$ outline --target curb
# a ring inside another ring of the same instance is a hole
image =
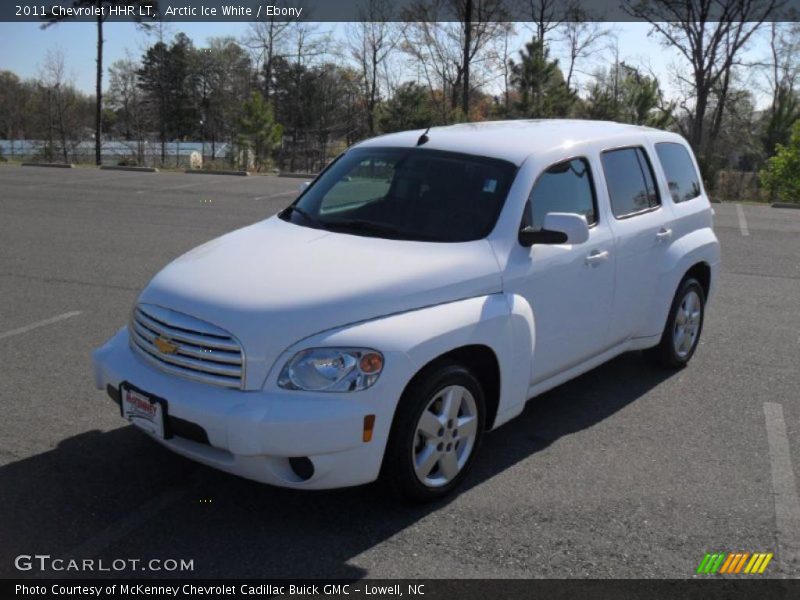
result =
[[[158,169],[153,167],[133,166],[122,166],[104,165],[99,167],[102,170],[132,171],[139,172],[149,172],[153,173],[158,172]]]
[[[722,204],[722,200],[714,198],[715,199],[710,199],[710,203],[715,204]]]
[[[47,167],[54,168],[74,168],[74,165],[70,163],[46,163],[28,162],[24,162],[20,164],[23,166]]]
[[[775,202],[771,204],[772,208],[795,209],[800,209],[800,203]]]
[[[316,176],[316,174],[305,173],[289,172],[279,172],[278,177],[300,178],[309,179],[314,179]]]
[[[196,174],[219,175],[244,176],[249,176],[249,171],[223,170],[193,170],[189,169],[184,171],[187,174]]]

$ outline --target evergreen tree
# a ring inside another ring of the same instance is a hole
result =
[[[662,128],[668,127],[673,119],[674,103],[665,103],[662,92],[657,78],[644,75],[636,68],[621,62],[612,66],[606,71],[597,74],[595,83],[590,86],[584,109],[586,116],[593,119],[608,120]]]
[[[381,130],[386,133],[413,129],[426,128],[432,124],[434,111],[431,105],[429,92],[423,87],[413,82],[406,82],[397,88],[394,94],[383,107],[379,122]]]
[[[142,60],[142,65],[138,72],[139,86],[145,96],[145,103],[151,108],[156,120],[161,146],[161,161],[165,162],[165,144],[167,140],[184,138],[198,132],[200,118],[196,92],[198,73],[193,69],[194,63],[193,58],[194,48],[190,39],[184,33],[179,33],[170,47],[159,41],[147,50]]]
[[[567,87],[562,73],[558,65],[558,60],[550,60],[549,48],[539,39],[534,38],[519,53],[519,62],[510,59],[511,82],[519,94],[516,110],[520,116],[535,118],[562,117],[568,115],[577,96]]]
[[[261,170],[269,166],[274,148],[280,143],[282,135],[282,127],[275,121],[271,104],[266,101],[260,92],[254,90],[248,100],[242,104],[242,113],[239,123],[239,134],[238,139],[240,147],[252,153],[253,163],[257,170]]]

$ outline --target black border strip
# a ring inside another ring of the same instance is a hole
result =
[[[371,0],[104,0],[103,20],[114,22],[243,22],[264,21],[345,22],[375,21],[394,22],[426,21],[461,22],[457,3],[447,0],[375,0],[377,9],[369,10]],[[570,2],[547,0],[533,0],[534,9],[542,3],[550,14],[548,20],[558,22],[574,20],[617,22],[640,22],[645,20],[638,11],[645,5],[641,0],[577,0]],[[55,6],[56,14],[74,21],[94,22],[98,19],[96,11],[77,15],[65,12],[76,4],[83,8],[94,3],[65,0],[4,0],[0,5],[0,22],[32,22],[53,19]],[[797,21],[800,13],[800,0],[724,0],[708,4],[709,20],[717,19],[727,4],[734,6],[733,16],[744,14],[747,21],[762,20],[762,7],[774,7],[765,21]],[[508,22],[533,22],[531,3],[527,0],[505,0],[500,11],[494,9],[499,3],[489,1],[484,7],[479,0],[473,0],[474,21],[481,8],[483,21]],[[663,22],[681,20],[679,13],[663,10],[657,20]],[[109,9],[112,2],[123,10],[118,9],[112,14]],[[738,11],[747,6],[745,14]],[[140,6],[153,5],[149,10]]]

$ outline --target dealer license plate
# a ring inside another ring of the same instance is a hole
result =
[[[121,408],[122,416],[138,427],[162,439],[164,438],[164,408],[161,401],[149,397],[145,394],[122,386],[121,391]]]

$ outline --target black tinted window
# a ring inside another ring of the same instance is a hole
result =
[[[288,210],[280,216],[300,225],[365,236],[445,242],[461,242],[479,239],[486,236],[494,226],[517,170],[514,164],[498,159],[420,148],[358,148],[349,151],[324,172],[296,203],[296,210]]]
[[[686,148],[682,144],[665,142],[656,144],[656,151],[667,179],[671,197],[677,203],[693,199],[699,196],[701,192],[700,181],[696,169]]]
[[[533,188],[530,199],[530,225],[537,230],[543,228],[544,220],[547,213],[554,212],[576,213],[585,216],[587,221],[590,225],[596,222],[594,191],[590,168],[586,160],[578,158],[557,164],[551,167],[539,177]]]
[[[626,148],[617,150],[607,151],[602,154],[602,162],[609,193],[612,211],[616,217],[621,217],[652,208],[660,204],[651,167],[648,159],[642,148]]]

